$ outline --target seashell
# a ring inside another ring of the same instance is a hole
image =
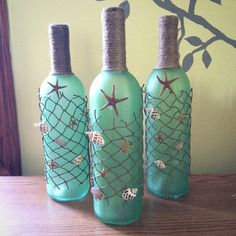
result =
[[[146,111],[150,113],[150,117],[154,120],[160,119],[160,115],[157,110],[156,108],[146,108]]]
[[[78,156],[74,159],[74,163],[78,166],[80,166],[80,165],[84,159],[82,156]]]
[[[40,122],[38,123],[34,123],[34,127],[39,128],[41,132],[45,135],[45,134],[49,133],[50,130],[47,124],[45,123]]]
[[[55,142],[56,143],[60,146],[63,147],[67,146],[65,145],[67,144],[63,141],[59,139],[56,139]]]
[[[156,160],[155,162],[154,160],[155,165],[160,169],[162,169],[166,168],[166,166],[164,162],[160,160]]]
[[[90,141],[95,144],[100,145],[104,145],[105,143],[105,142],[100,132],[94,131],[92,132],[86,132],[86,133],[88,136]]]
[[[98,171],[101,177],[105,177],[108,171],[108,170],[104,168],[100,171]]]
[[[53,170],[59,167],[59,166],[53,158],[48,165],[51,170]]]
[[[137,188],[127,188],[127,190],[126,188],[122,194],[122,197],[125,201],[130,200],[132,200],[136,197],[138,190]]]
[[[182,123],[184,121],[185,117],[184,113],[180,112],[178,118],[179,123]]]
[[[105,196],[98,187],[92,187],[91,189],[91,193],[92,193],[96,200],[101,200],[105,198]]]
[[[180,151],[182,148],[184,144],[183,140],[182,142],[181,140],[176,146],[177,151]]]
[[[123,142],[122,146],[120,150],[120,152],[122,152],[127,153],[130,147],[132,147],[132,143],[130,142],[126,139],[124,139]]]

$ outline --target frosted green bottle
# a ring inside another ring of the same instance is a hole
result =
[[[150,75],[146,85],[145,105],[146,121],[146,141],[147,187],[150,192],[158,197],[170,199],[178,199],[189,193],[190,154],[190,140],[191,118],[191,106],[192,94],[188,77],[179,64],[179,56],[177,44],[177,32],[178,18],[174,16],[164,16],[159,18],[160,38],[160,46],[158,63]]]
[[[87,128],[86,107],[86,100],[83,86],[80,80],[72,73],[71,69],[69,47],[69,29],[67,25],[51,25],[49,28],[49,33],[51,52],[51,72],[48,77],[44,80],[40,88],[39,102],[41,113],[41,123],[37,124],[41,131],[42,135],[44,154],[44,167],[47,186],[47,191],[50,197],[59,201],[66,201],[77,200],[85,197],[89,190],[89,173],[88,150]]]
[[[143,180],[142,167],[143,163],[142,158],[143,149],[142,138],[142,95],[140,86],[132,74],[129,73],[126,67],[125,42],[125,22],[124,11],[120,8],[110,8],[103,10],[102,14],[103,28],[103,71],[96,77],[91,86],[89,95],[90,101],[90,125],[91,130],[88,134],[90,141],[91,155],[92,179],[93,185],[91,189],[93,196],[93,203],[95,214],[102,222],[117,225],[127,225],[137,220],[141,216],[143,205]]]

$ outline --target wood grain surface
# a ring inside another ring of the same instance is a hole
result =
[[[116,226],[106,225],[97,220],[93,213],[91,194],[83,201],[79,201],[68,203],[61,203],[54,201],[46,195],[44,177],[0,177],[0,236],[17,236],[40,235],[44,236],[53,235],[61,236],[86,235],[179,235],[227,235],[236,235],[236,175],[221,176],[219,175],[200,175],[191,177],[191,190],[190,194],[181,200],[177,201],[164,200],[156,198],[145,192],[143,217],[140,220],[128,226]]]

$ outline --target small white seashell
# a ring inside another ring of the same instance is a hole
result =
[[[150,117],[154,120],[160,119],[160,117],[161,117],[156,108],[146,108],[146,111],[150,113]]]
[[[79,156],[74,159],[74,163],[78,166],[80,166],[80,165],[84,159],[82,156]]]
[[[45,124],[41,122],[37,123],[34,123],[34,125],[33,123],[34,127],[39,128],[42,133],[45,134],[49,133],[49,131],[50,131],[48,126],[45,122]]]
[[[177,151],[180,151],[182,148],[184,144],[183,140],[182,142],[181,140],[176,146]]]
[[[127,188],[127,190],[126,188],[122,194],[122,197],[125,201],[130,200],[132,200],[136,197],[138,190],[137,188]]]
[[[59,167],[58,163],[55,163],[57,162],[53,159],[49,161],[51,162],[48,164],[48,165],[51,170],[53,170]]]
[[[164,162],[160,160],[155,160],[157,161],[154,161],[156,166],[161,169],[167,168],[166,167],[166,166]]]
[[[91,193],[92,193],[96,200],[101,200],[105,198],[105,196],[104,195],[98,187],[92,187],[91,189]]]
[[[67,144],[63,141],[59,139],[56,139],[55,142],[56,143],[60,146],[63,147],[67,146],[65,145]]]
[[[105,142],[100,132],[94,131],[92,132],[86,132],[86,133],[88,136],[90,141],[95,144],[100,145],[104,145],[105,143]]]

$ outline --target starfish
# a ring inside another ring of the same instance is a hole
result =
[[[103,94],[107,100],[108,102],[99,110],[101,111],[108,107],[108,106],[112,106],[117,116],[118,116],[118,111],[117,106],[116,104],[123,101],[128,99],[128,97],[122,98],[116,98],[115,95],[115,85],[113,85],[112,90],[112,96],[108,96],[101,88],[100,90]]]
[[[59,98],[59,90],[68,86],[59,86],[58,83],[58,78],[55,85],[51,84],[53,83],[48,82],[49,85],[52,86],[53,89],[47,94],[49,94],[55,92],[56,92],[56,93]]]
[[[163,81],[157,76],[158,81],[163,85],[163,87],[160,94],[161,96],[162,94],[165,90],[165,89],[169,89],[170,91],[170,93],[174,93],[173,89],[171,88],[171,84],[179,78],[177,77],[171,80],[168,80],[166,72],[165,73],[165,80]]]

